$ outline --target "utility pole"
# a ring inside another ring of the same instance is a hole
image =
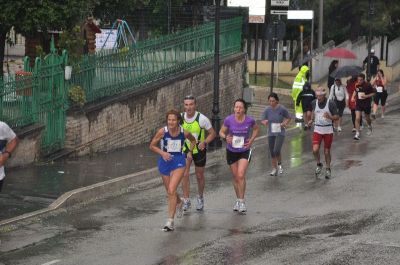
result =
[[[318,48],[321,48],[323,44],[323,0],[319,0],[319,17],[318,34]]]
[[[220,128],[219,105],[219,56],[220,51],[219,47],[220,29],[220,1],[218,0],[215,3],[215,32],[214,39],[215,37],[214,57],[214,75],[213,92],[212,125],[218,136],[209,144],[214,149],[222,147],[222,142],[218,135]]]
[[[367,50],[368,48],[367,55],[368,53],[367,64],[367,72],[366,70],[367,76],[367,80],[370,81],[371,77],[370,69],[371,61],[371,52],[372,30],[372,26],[371,28],[372,23],[371,21],[373,17],[374,13],[374,9],[372,5],[372,0],[369,0],[368,3],[368,24],[369,28],[368,41]]]

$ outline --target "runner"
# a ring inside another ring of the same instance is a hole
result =
[[[3,186],[5,175],[5,171],[4,166],[9,159],[10,159],[12,154],[16,148],[18,144],[19,140],[17,136],[13,130],[9,127],[9,125],[2,121],[0,121],[0,193],[1,191]]]
[[[182,202],[177,192],[177,188],[183,176],[185,168],[186,162],[185,156],[182,149],[184,144],[185,139],[189,139],[191,143],[188,154],[190,157],[197,140],[189,133],[185,131],[179,126],[181,117],[179,112],[175,110],[171,110],[166,113],[167,126],[159,129],[153,138],[150,144],[150,149],[154,152],[159,154],[158,165],[159,172],[162,174],[162,178],[168,197],[168,218],[163,230],[166,231],[170,231],[174,230],[174,218],[177,208],[178,210],[177,217],[180,217],[182,208]],[[156,146],[161,142],[161,147]]]
[[[197,144],[193,151],[192,156],[188,156],[186,160],[186,168],[182,182],[183,196],[183,210],[186,211],[191,207],[191,202],[189,198],[190,184],[190,166],[194,160],[195,172],[197,179],[198,192],[196,209],[199,211],[203,210],[204,206],[204,198],[203,196],[205,184],[205,179],[204,172],[206,161],[206,155],[207,145],[214,139],[216,135],[215,131],[212,127],[210,120],[206,116],[201,113],[196,111],[196,100],[194,96],[189,95],[184,98],[184,113],[182,113],[183,119],[182,127],[196,138]],[[191,142],[186,139],[183,151],[187,153],[189,149],[188,146]],[[207,132],[207,138],[206,135],[206,130]]]
[[[305,131],[308,130],[308,123],[310,119],[311,121],[312,107],[311,102],[316,98],[314,90],[311,88],[311,84],[308,82],[306,82],[303,87],[303,89],[298,96],[296,101],[296,105],[302,104],[301,105],[303,110],[304,128]]]
[[[351,78],[347,80],[346,89],[350,98],[351,98],[355,90],[357,82],[357,76],[352,76]],[[356,119],[356,105],[355,101],[349,100],[348,105],[349,108],[351,112],[351,115],[353,127],[352,132],[355,133],[356,131],[355,121]],[[362,116],[360,119],[360,130],[362,127]]]
[[[374,101],[372,118],[375,119],[379,104],[379,101],[381,104],[381,117],[384,118],[385,110],[386,98],[387,100],[388,94],[386,88],[387,81],[384,75],[384,74],[383,70],[379,69],[377,74],[374,78],[371,83],[372,85],[375,89],[377,93],[374,97]]]
[[[331,179],[331,155],[330,151],[333,139],[333,121],[338,120],[338,111],[335,102],[326,98],[326,93],[325,88],[319,87],[316,90],[317,99],[312,102],[313,108],[314,131],[312,141],[313,146],[312,146],[314,158],[316,159],[317,165],[315,172],[316,178],[320,175],[322,171],[323,165],[320,160],[320,149],[321,141],[324,140],[324,151],[326,167],[325,174],[326,179]],[[310,121],[310,127],[313,121]]]
[[[268,127],[268,140],[271,157],[272,166],[272,170],[270,173],[271,176],[277,176],[278,173],[283,175],[283,168],[281,162],[281,149],[284,141],[285,135],[285,130],[289,123],[291,119],[289,114],[286,108],[279,103],[279,99],[277,93],[272,93],[268,96],[268,100],[270,105],[264,111],[261,118],[261,123]],[[304,104],[303,109],[304,111]]]
[[[226,140],[227,144],[226,155],[227,162],[231,169],[233,177],[233,184],[237,199],[236,199],[233,210],[243,214],[247,211],[244,198],[246,186],[245,174],[251,158],[251,147],[259,131],[259,127],[253,118],[246,115],[247,107],[247,103],[242,99],[237,99],[234,103],[234,113],[225,118],[224,123],[220,130],[219,135],[221,139]]]
[[[342,84],[341,79],[337,78],[336,78],[333,85],[331,86],[330,91],[329,99],[333,100],[335,103],[337,107],[338,111],[339,119],[334,121],[334,128],[337,132],[341,132],[342,130],[341,126],[342,122],[342,118],[345,107],[348,106],[349,96],[346,89],[345,88]]]
[[[368,127],[367,135],[372,135],[372,129],[370,116],[371,110],[371,98],[375,95],[375,91],[369,83],[365,81],[365,75],[361,73],[357,78],[356,88],[352,96],[351,100],[356,102],[356,120],[355,124],[356,128],[356,133],[354,136],[354,140],[360,140],[360,121],[362,112],[364,112]]]

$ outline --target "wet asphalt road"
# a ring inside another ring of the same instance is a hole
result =
[[[176,230],[168,234],[160,230],[166,218],[166,195],[159,178],[136,187],[126,194],[88,204],[84,204],[11,226],[1,227],[0,264],[175,264],[400,264],[400,195],[400,137],[399,133],[400,120],[400,109],[396,108],[384,118],[374,122],[374,134],[368,138],[364,133],[360,142],[353,141],[349,126],[334,138],[332,180],[314,177],[315,164],[311,152],[310,132],[299,132],[287,138],[283,150],[285,174],[279,177],[268,176],[270,168],[265,140],[259,141],[248,172],[246,198],[248,209],[247,215],[238,215],[232,211],[234,196],[230,173],[223,159],[206,171],[206,207],[204,212],[197,212],[193,209],[181,219],[176,220]],[[196,187],[193,180],[192,191]]]

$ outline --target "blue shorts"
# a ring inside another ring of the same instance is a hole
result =
[[[179,154],[181,155],[173,155],[172,160],[168,161],[166,161],[161,157],[159,157],[158,162],[158,169],[161,174],[166,176],[170,176],[171,172],[178,168],[185,167],[186,165],[186,158],[184,154]]]

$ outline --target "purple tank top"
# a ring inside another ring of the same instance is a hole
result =
[[[236,121],[234,114],[232,114],[225,118],[224,122],[224,126],[228,128],[228,132],[227,135],[229,135],[233,136],[233,139],[232,144],[227,144],[227,149],[232,152],[237,152],[237,153],[246,151],[250,148],[245,148],[244,149],[243,144],[247,142],[250,137],[251,130],[252,128],[255,124],[255,120],[251,117],[246,115],[244,121],[240,123]]]

